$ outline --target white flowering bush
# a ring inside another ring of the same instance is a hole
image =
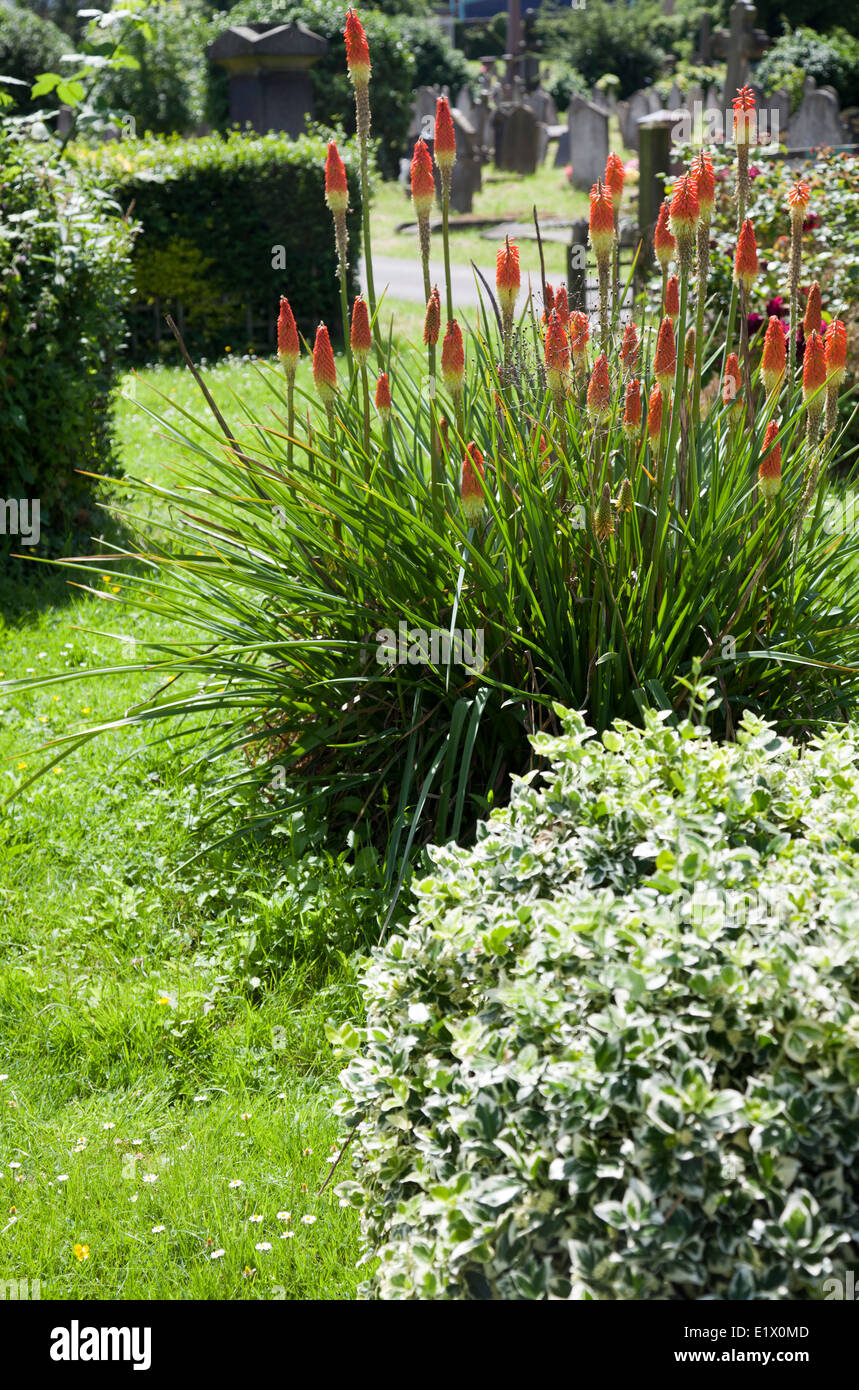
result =
[[[746,717],[735,744],[716,744],[704,726],[700,696],[689,722],[648,714],[644,730],[618,723],[598,740],[578,714],[563,714],[564,736],[534,740],[552,766],[538,787],[532,777],[517,781],[511,803],[481,826],[475,847],[435,849],[433,874],[416,884],[417,906],[408,929],[376,950],[366,972],[367,1028],[341,1030],[341,1043],[354,1053],[344,1073],[343,1115],[355,1129],[353,1178],[340,1192],[361,1210],[369,1275],[364,1294],[385,1299],[822,1299],[822,1281],[859,1261],[859,732],[834,728],[802,751],[757,717]]]

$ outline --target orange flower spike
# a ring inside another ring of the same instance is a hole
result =
[[[555,296],[555,308],[561,321],[563,328],[567,331],[570,318],[570,314],[566,287],[562,285],[557,290]]]
[[[622,423],[622,429],[629,439],[633,437],[638,433],[641,424],[642,410],[641,389],[639,380],[635,378],[627,384],[625,393],[624,408]]]
[[[674,329],[670,318],[666,317],[661,322],[657,338],[654,369],[654,374],[662,391],[668,394],[673,383],[676,371],[677,359]]]
[[[737,90],[737,96],[733,98],[734,122],[734,140],[737,145],[749,145],[756,134],[756,105],[754,93],[751,87],[746,85]]]
[[[449,391],[456,397],[462,393],[465,370],[463,338],[458,322],[454,319],[448,323],[442,347],[441,366],[443,380]]]
[[[845,379],[846,371],[847,338],[845,325],[840,319],[835,319],[828,326],[825,333],[825,363],[828,381],[839,386]]]
[[[819,282],[814,281],[809,288],[805,314],[803,321],[803,331],[806,339],[810,338],[812,331],[822,335],[821,291]]]
[[[368,307],[364,298],[360,296],[354,300],[351,324],[351,345],[353,356],[360,366],[365,366],[372,348],[372,337]]]
[[[708,227],[711,221],[715,198],[715,176],[712,158],[708,153],[702,151],[693,159],[691,167],[691,175],[698,200],[701,219]]]
[[[507,237],[504,246],[498,249],[496,263],[496,283],[499,302],[504,316],[512,317],[519,292],[521,281],[518,246]]]
[[[587,315],[581,311],[575,311],[572,315],[568,324],[573,360],[577,366],[586,359],[587,347],[590,335],[589,322]]]
[[[375,407],[384,424],[390,419],[392,404],[388,375],[382,372],[378,378],[375,394]]]
[[[771,420],[767,426],[763,444],[763,457],[758,470],[759,489],[765,501],[770,502],[776,497],[781,485],[781,446],[778,440],[779,429],[776,420]]]
[[[590,417],[596,422],[606,421],[610,413],[611,403],[611,390],[608,363],[605,353],[601,353],[594,365],[587,391],[587,410]]]
[[[349,196],[346,171],[335,141],[329,141],[327,148],[325,171],[325,200],[332,213],[336,216],[345,214],[348,208]]]
[[[670,227],[669,215],[670,205],[666,199],[661,205],[654,233],[654,252],[661,266],[665,269],[671,260],[675,258],[676,252],[676,242]]]
[[[751,290],[759,271],[756,243],[753,224],[747,218],[742,225],[739,236],[735,260],[734,278],[737,283],[742,282],[747,293]]]
[[[694,252],[697,225],[700,218],[700,208],[694,182],[688,175],[683,175],[675,186],[670,205],[670,224],[677,246],[681,267],[685,269],[690,266]]]
[[[355,11],[350,8],[346,17],[344,32],[347,65],[350,77],[355,87],[367,87],[372,72],[369,48],[365,31]]]
[[[287,377],[294,377],[300,356],[300,342],[294,317],[287,298],[282,296],[280,300],[280,308],[277,325],[278,354]]]
[[[604,182],[610,192],[614,213],[618,213],[621,205],[625,178],[625,172],[623,162],[620,156],[612,151],[607,157]]]
[[[332,403],[337,389],[337,375],[333,352],[327,327],[321,323],[317,329],[312,361],[313,380],[320,398],[327,407]]]
[[[679,281],[675,275],[671,275],[667,281],[666,288],[664,312],[673,322],[679,314]]]
[[[437,344],[440,332],[441,314],[440,297],[438,287],[434,286],[431,292],[429,301],[427,303],[424,326],[423,341],[428,346],[433,346]]]
[[[628,378],[636,371],[640,352],[640,345],[638,332],[635,323],[629,323],[625,329],[620,352],[620,357],[623,374]]]
[[[600,182],[592,187],[590,195],[590,207],[589,230],[590,240],[598,262],[610,258],[615,239],[614,213],[611,196]]]
[[[812,396],[824,385],[827,376],[823,338],[814,330],[806,343],[803,361],[803,400],[806,404]]]
[[[784,376],[786,364],[786,338],[779,319],[775,316],[771,316],[768,321],[761,360],[761,376],[768,394],[778,390]]]
[[[485,509],[485,500],[483,487],[484,469],[483,455],[474,442],[468,444],[462,465],[461,496],[463,508],[469,527],[478,526]]]
[[[435,187],[432,160],[428,147],[423,140],[418,140],[415,145],[410,168],[412,198],[415,211],[418,218],[428,217],[432,209],[435,193]]]
[[[456,159],[456,142],[455,131],[449,103],[446,97],[442,96],[437,99],[437,103],[434,136],[434,152],[436,163],[443,173],[451,171]]]
[[[658,383],[654,383],[649,396],[647,414],[647,428],[652,447],[656,447],[661,432],[663,409],[663,397]]]
[[[601,542],[608,539],[614,535],[614,516],[613,512],[610,485],[605,482],[594,517],[594,529],[597,540]]]
[[[550,390],[555,394],[564,393],[570,364],[570,349],[567,337],[557,312],[553,309],[548,322],[545,341],[545,357],[547,382]]]
[[[552,286],[547,282],[545,286],[543,322],[546,325],[555,306],[555,294]]]
[[[797,181],[790,189],[788,195],[788,204],[792,222],[801,228],[810,198],[810,190],[809,185],[802,181]]]
[[[727,356],[723,381],[722,399],[724,405],[735,408],[740,400],[741,381],[738,357],[734,352]]]

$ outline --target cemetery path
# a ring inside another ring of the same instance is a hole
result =
[[[373,258],[375,287],[378,298],[385,289],[389,298],[424,304],[424,287],[419,265],[413,260],[374,254]],[[452,264],[451,269],[452,291],[455,303],[462,307],[475,307],[479,305],[478,284],[470,264],[460,265]],[[432,260],[430,264],[431,283],[438,285],[443,295],[444,285],[444,262]],[[495,281],[495,266],[479,266],[489,286],[494,289]],[[367,289],[364,260],[362,256],[360,267],[362,290]]]

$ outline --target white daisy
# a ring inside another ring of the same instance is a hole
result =
[[[243,1181],[240,1179],[234,1179],[230,1180],[228,1185],[230,1189],[235,1189],[243,1186]]]
[[[291,1220],[291,1213],[285,1211],[281,1211],[276,1214],[279,1221],[288,1222]]]
[[[272,1247],[271,1242],[260,1242],[255,1245],[255,1249],[262,1252],[267,1251],[271,1251]]]
[[[301,1218],[303,1224],[310,1225],[314,1224],[318,1218],[314,1215],[306,1214]]]
[[[107,1131],[116,1128],[115,1122],[104,1122],[102,1126],[103,1130]]]
[[[21,1163],[18,1161],[10,1161],[8,1165],[9,1169],[17,1169],[21,1167]]]
[[[284,1231],[280,1233],[280,1239],[294,1238],[294,1231]]]
[[[157,1182],[157,1175],[149,1173],[142,1176],[142,1182],[147,1184],[151,1184]]]
[[[223,1249],[219,1249],[210,1253],[209,1259],[216,1260],[224,1257],[226,1251]]]
[[[261,1223],[264,1219],[262,1215],[258,1214],[254,1214],[249,1217],[249,1222],[256,1224]]]
[[[164,1233],[166,1229],[166,1225],[157,1225],[152,1228],[152,1234]]]
[[[55,1181],[59,1183],[65,1182],[69,1180],[69,1174],[63,1174],[61,1175],[57,1175]]]

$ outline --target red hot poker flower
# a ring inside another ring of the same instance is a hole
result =
[[[737,283],[742,283],[748,293],[751,289],[759,270],[756,243],[753,224],[747,218],[742,225],[739,236],[735,260],[734,278]]]
[[[807,206],[810,199],[810,190],[809,185],[802,181],[797,181],[788,192],[788,202],[792,221],[801,224],[804,219]]]
[[[679,283],[676,275],[671,275],[667,281],[666,288],[664,312],[672,321],[679,315]]]
[[[587,315],[581,311],[575,311],[571,316],[568,327],[571,344],[573,360],[578,365],[586,355],[589,338],[589,323]]]
[[[694,249],[697,224],[700,217],[700,210],[694,182],[688,175],[683,175],[675,186],[670,205],[670,222],[680,256],[681,264],[690,261]]]
[[[390,416],[392,405],[389,381],[387,373],[380,373],[377,383],[375,394],[375,403],[376,409],[383,421],[386,422]]]
[[[652,447],[656,446],[661,432],[663,408],[663,398],[659,385],[655,382],[652,386],[648,402],[647,417],[647,428]]]
[[[605,353],[601,353],[595,362],[587,392],[587,410],[592,419],[598,422],[606,420],[610,414],[611,390],[608,363]]]
[[[734,137],[736,145],[748,145],[756,133],[756,124],[755,97],[752,88],[746,85],[737,90],[737,96],[733,99],[734,119]]]
[[[640,380],[635,378],[627,384],[625,393],[624,410],[622,424],[623,432],[629,437],[635,436],[640,428],[642,408]]]
[[[654,248],[655,254],[664,270],[668,264],[676,255],[676,242],[670,228],[669,215],[670,205],[666,199],[661,205],[654,234]]]
[[[570,363],[570,351],[567,336],[556,310],[553,310],[550,316],[545,339],[545,355],[547,382],[551,391],[557,394],[565,389]]]
[[[411,192],[416,215],[420,218],[429,216],[432,208],[435,192],[432,158],[427,145],[423,140],[418,140],[415,145],[410,169],[411,179]]]
[[[715,197],[715,177],[712,159],[708,153],[703,151],[693,159],[691,167],[691,174],[698,200],[701,218],[708,226],[711,220]]]
[[[326,407],[332,402],[337,389],[337,375],[333,352],[327,327],[321,323],[317,329],[312,362],[313,379],[318,393]]]
[[[366,365],[372,346],[372,338],[368,307],[364,298],[360,296],[355,299],[353,306],[351,325],[351,344],[353,355],[360,365]]]
[[[544,310],[542,318],[543,323],[547,324],[551,314],[555,306],[555,293],[552,285],[547,282],[545,286],[544,301]]]
[[[722,399],[725,406],[736,407],[740,399],[741,381],[739,364],[737,354],[732,353],[727,356],[723,381]]]
[[[441,314],[440,297],[438,287],[434,285],[427,303],[425,318],[423,338],[426,345],[433,346],[437,344],[440,331]]]
[[[458,322],[454,319],[448,322],[442,348],[441,367],[444,383],[455,397],[462,393],[465,369],[464,360],[464,349],[462,335]]]
[[[784,331],[778,317],[770,315],[767,326],[761,362],[761,376],[768,394],[777,390],[784,375],[786,363],[786,343]]]
[[[484,470],[484,458],[476,443],[472,442],[467,446],[462,466],[461,493],[463,509],[469,526],[476,526],[482,517],[485,507],[483,484]]]
[[[601,182],[592,186],[590,197],[590,209],[589,230],[590,240],[598,262],[608,258],[611,254],[615,238],[614,214],[611,196]]]
[[[625,173],[622,159],[614,152],[610,152],[607,158],[604,182],[610,193],[614,212],[618,212],[621,205],[625,178]]]
[[[294,376],[300,355],[300,342],[294,317],[287,298],[282,296],[280,300],[280,308],[277,326],[278,354],[287,376]]]
[[[666,317],[661,322],[657,338],[654,372],[657,381],[663,392],[668,392],[674,380],[677,362],[674,329],[670,318]]]
[[[455,131],[450,108],[447,98],[443,96],[438,98],[437,103],[434,138],[434,151],[436,163],[442,172],[451,170],[456,159],[456,142]]]
[[[350,77],[355,87],[367,87],[371,73],[371,64],[369,48],[365,31],[356,13],[350,8],[346,17],[344,33],[347,65]]]
[[[620,358],[623,372],[625,376],[630,377],[637,369],[640,350],[639,337],[635,323],[629,323],[625,330],[620,352]]]
[[[822,333],[821,291],[819,282],[814,281],[809,288],[805,314],[803,321],[803,330],[805,338],[809,338],[812,332]]]
[[[840,319],[835,319],[828,325],[825,335],[825,362],[828,380],[837,385],[843,383],[846,373],[846,363],[847,341],[845,324]]]
[[[498,249],[496,264],[496,283],[499,301],[503,315],[512,316],[520,288],[521,278],[520,274],[518,246],[507,237],[504,246]]]
[[[822,387],[826,380],[825,351],[823,341],[815,330],[806,342],[803,360],[803,399],[805,403]]]
[[[555,308],[561,321],[562,325],[566,331],[568,327],[570,315],[567,292],[565,285],[561,285],[556,292],[555,297]]]
[[[684,365],[689,372],[694,368],[696,333],[695,325],[690,325],[686,332],[684,343]]]
[[[767,426],[763,446],[764,456],[759,466],[758,475],[760,493],[766,501],[771,501],[777,494],[781,485],[781,446],[778,440],[778,423],[772,419]]]
[[[347,211],[349,198],[346,170],[335,141],[329,141],[327,148],[325,171],[325,200],[333,215],[343,215]]]

